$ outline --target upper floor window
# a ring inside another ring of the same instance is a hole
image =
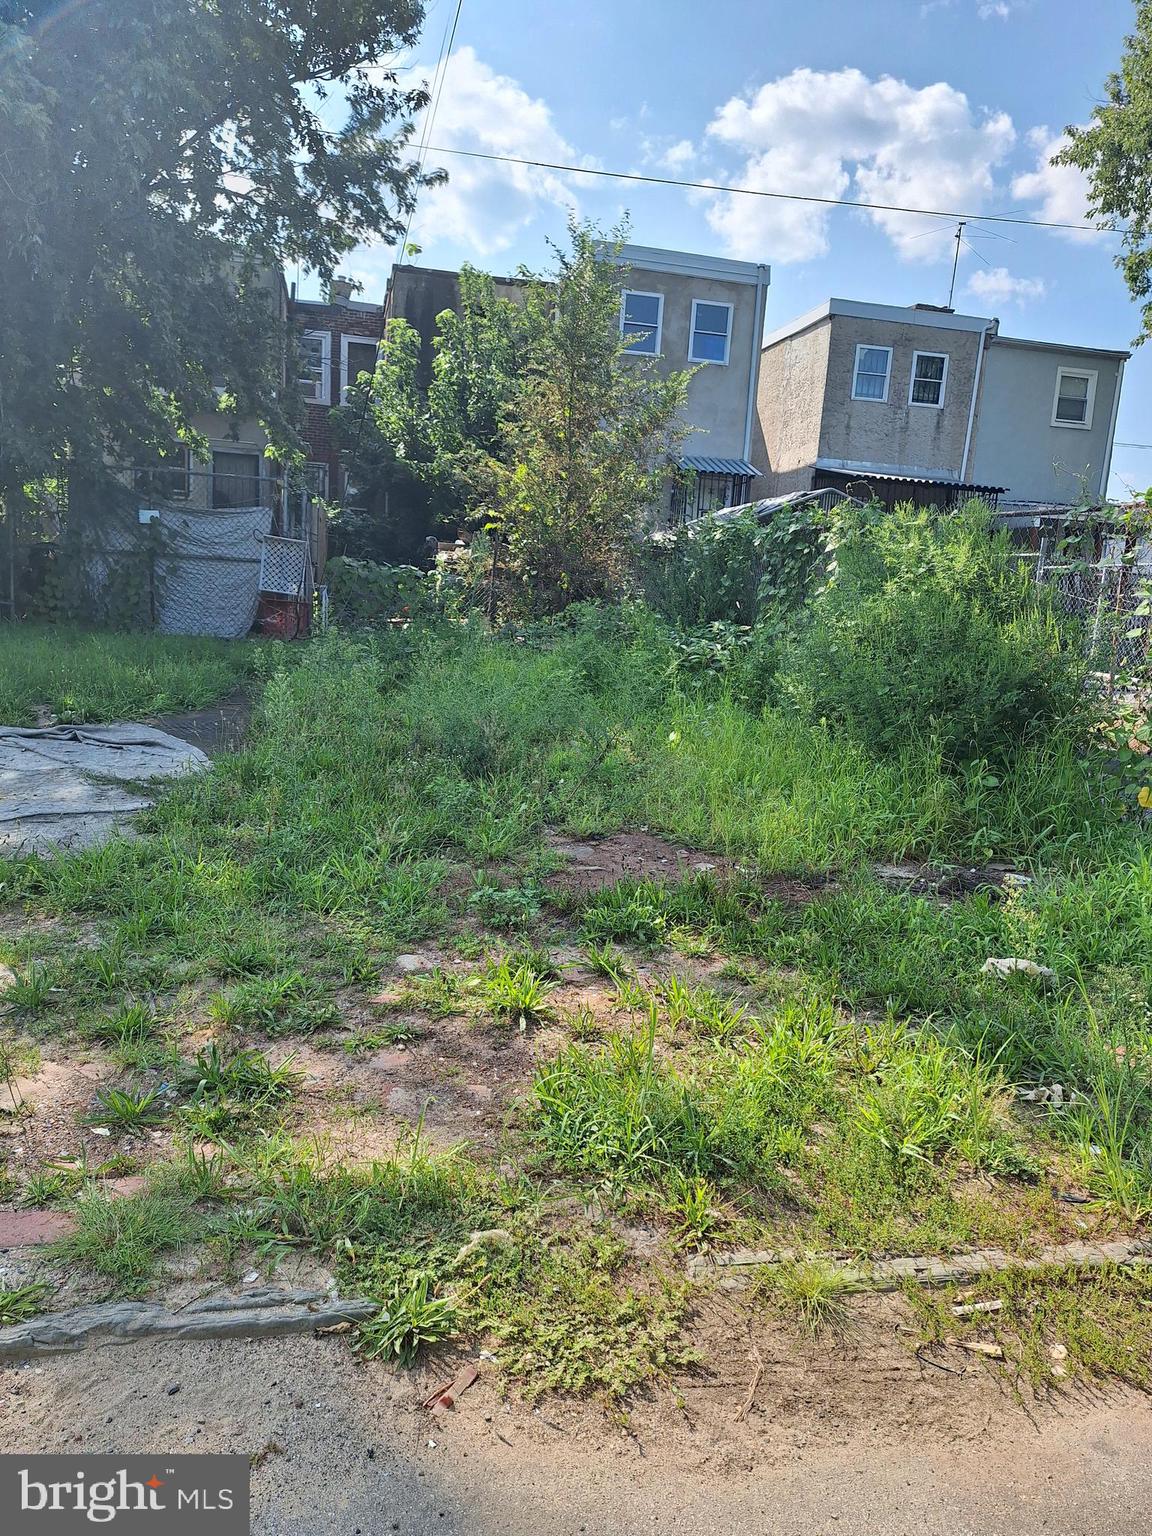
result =
[[[949,360],[947,355],[915,351],[913,355],[913,362],[910,386],[909,404],[943,408]]]
[[[692,324],[689,357],[694,362],[728,364],[732,322],[733,306],[725,303],[694,301],[692,308]]]
[[[356,383],[361,373],[374,373],[377,359],[377,342],[370,338],[362,338],[344,334],[341,339],[341,398],[344,399],[350,386]]]
[[[1072,369],[1062,367],[1057,369],[1057,380],[1053,408],[1052,425],[1057,426],[1090,429],[1092,421],[1097,378],[1097,372]]]
[[[622,296],[621,317],[620,327],[622,336],[628,344],[627,350],[632,353],[658,357],[660,352],[662,321],[663,294],[625,290]]]
[[[300,387],[305,399],[314,403],[328,404],[330,399],[331,355],[331,332],[309,330],[302,333],[298,340],[300,371]]]
[[[889,381],[892,361],[892,349],[860,344],[856,348],[852,398],[886,402],[888,398]]]

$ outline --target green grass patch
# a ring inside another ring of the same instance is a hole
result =
[[[1008,1270],[968,1286],[937,1291],[909,1285],[904,1293],[921,1334],[921,1345],[962,1339],[998,1343],[1009,1367],[1039,1390],[1114,1378],[1145,1390],[1152,1384],[1152,1271],[1145,1267],[1082,1269],[1069,1266],[1050,1270]],[[957,1302],[1000,1301],[1000,1310],[956,1317],[952,1305]]]
[[[64,722],[95,722],[125,720],[198,709],[227,694],[256,672],[259,647],[247,642],[228,642],[203,638],[87,631],[66,626],[24,623],[0,625],[0,723],[25,726],[36,724],[38,710],[45,708]]]

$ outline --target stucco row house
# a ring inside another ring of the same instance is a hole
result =
[[[1106,495],[1126,351],[1007,336],[997,320],[929,305],[894,306],[834,298],[781,326],[768,319],[770,268],[763,264],[628,244],[615,257],[623,268],[619,323],[632,357],[653,359],[659,369],[693,368],[686,411],[687,435],[653,521],[670,524],[751,500],[831,487],[890,503],[902,500],[949,505],[972,494],[982,494],[1005,510],[1095,503]],[[422,334],[429,364],[435,316],[458,302],[458,274],[398,263],[390,278],[383,311],[406,319]]]

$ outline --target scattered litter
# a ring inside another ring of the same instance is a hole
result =
[[[490,1229],[471,1232],[467,1241],[456,1254],[454,1264],[458,1264],[469,1257],[492,1250],[505,1250],[515,1245],[515,1240],[510,1232],[504,1229]]]
[[[1061,1107],[1067,1102],[1071,1102],[1073,1096],[1066,1097],[1064,1088],[1060,1082],[1030,1090],[1018,1090],[1017,1096],[1022,1102],[1044,1103],[1056,1107]]]
[[[181,1382],[170,1382],[165,1389],[167,1396],[175,1396],[181,1389]]]
[[[954,1304],[952,1308],[953,1315],[959,1317],[969,1316],[975,1314],[992,1313],[999,1312],[1003,1307],[1003,1302],[999,1300],[973,1302]]]
[[[108,1127],[97,1126],[93,1126],[89,1128],[93,1135],[104,1137],[108,1137],[112,1134]]]
[[[1048,1354],[1052,1363],[1051,1370],[1052,1377],[1061,1378],[1067,1376],[1067,1367],[1065,1363],[1069,1352],[1066,1347],[1059,1343],[1055,1343],[1049,1347]]]
[[[456,1399],[478,1379],[479,1371],[474,1364],[468,1363],[461,1367],[454,1378],[437,1389],[424,1400],[423,1406],[435,1413],[447,1411],[454,1407]]]
[[[1027,959],[1008,957],[991,957],[986,960],[981,968],[982,974],[995,975],[1001,978],[1006,978],[1016,975],[1025,975],[1036,978],[1052,978],[1055,974],[1054,970]]]
[[[980,1355],[989,1359],[1004,1360],[1003,1348],[998,1344],[979,1341],[956,1341],[958,1347],[967,1352]]]
[[[259,1275],[257,1271],[253,1270],[244,1275],[242,1280],[242,1284],[249,1285],[258,1281]]]

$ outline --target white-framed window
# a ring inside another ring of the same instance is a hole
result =
[[[303,467],[303,478],[305,487],[312,497],[327,500],[329,491],[329,464],[322,461],[307,461]]]
[[[343,334],[341,338],[341,400],[346,399],[349,387],[356,382],[361,373],[374,373],[377,359],[377,343],[373,338]]]
[[[909,395],[909,405],[943,408],[944,403],[949,362],[948,355],[917,351],[913,351]]]
[[[298,342],[300,372],[299,376],[301,392],[309,402],[326,405],[330,403],[331,365],[331,333],[327,331],[307,330],[300,335]]]
[[[892,360],[892,348],[858,344],[855,353],[852,395],[853,399],[871,400],[883,403],[887,401]]]
[[[631,353],[649,356],[659,356],[661,349],[663,294],[629,290],[622,293],[620,327],[621,335],[628,344],[627,350]]]
[[[1058,367],[1053,405],[1052,425],[1056,426],[1086,430],[1091,428],[1092,424],[1097,378],[1097,373],[1093,371],[1063,367]]]
[[[733,306],[728,303],[694,300],[692,307],[692,321],[689,351],[689,359],[695,362],[726,365],[729,360],[733,310]]]

